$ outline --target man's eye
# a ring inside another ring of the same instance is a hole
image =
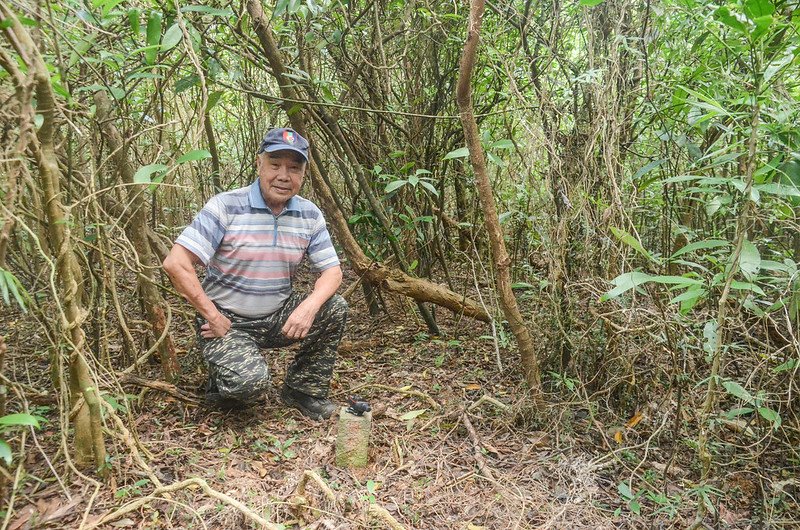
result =
[[[271,163],[271,168],[276,170],[279,169],[279,165],[274,163],[272,165]]]

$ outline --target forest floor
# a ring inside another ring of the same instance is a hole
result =
[[[536,406],[526,397],[515,354],[501,347],[502,369],[498,368],[490,326],[437,311],[444,337],[431,337],[404,300],[391,300],[389,312],[371,318],[358,288],[350,298],[351,314],[331,390],[332,399],[342,403],[347,395],[359,394],[374,406],[369,466],[358,471],[335,466],[336,418],[316,423],[281,405],[273,389],[266,404],[238,412],[221,412],[183,402],[160,392],[125,384],[125,394],[105,396],[123,419],[130,418],[148,471],[138,464],[121,436],[109,434],[110,476],[103,486],[68,470],[60,444],[58,406],[41,397],[31,400],[30,411],[46,419],[41,429],[28,434],[27,453],[4,529],[88,528],[116,510],[126,508],[99,528],[190,528],[231,529],[254,527],[241,510],[194,484],[155,499],[153,478],[165,486],[197,476],[214,490],[243,503],[251,512],[288,528],[386,528],[387,520],[368,511],[371,504],[382,507],[406,529],[557,528],[686,528],[695,517],[696,503],[691,494],[693,471],[683,467],[694,458],[690,447],[669,447],[669,412],[645,408],[626,417],[595,410],[576,397],[569,400],[570,380],[565,378],[545,396],[545,404]],[[9,329],[8,377],[40,390],[48,388],[46,346],[34,324],[19,318]],[[724,503],[713,497],[715,513],[706,520],[711,527],[751,528],[753,495],[745,474],[733,474]],[[202,387],[205,376],[194,343],[189,312],[175,311],[173,325],[185,368],[180,387],[192,393]],[[279,388],[292,350],[267,351],[275,388]],[[303,498],[312,509],[298,507],[297,486],[309,470],[322,480],[329,490],[310,479]],[[150,364],[141,375],[158,380],[158,367]],[[661,446],[651,443],[654,432],[660,432]],[[631,490],[629,484],[650,486]],[[109,419],[109,432],[118,430]],[[10,412],[21,404],[11,401]]]

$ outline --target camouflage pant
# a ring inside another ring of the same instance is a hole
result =
[[[263,394],[270,387],[270,372],[260,349],[285,347],[299,341],[282,336],[281,330],[287,319],[305,297],[294,292],[279,311],[262,318],[245,318],[225,310],[220,310],[232,323],[230,330],[224,337],[205,339],[199,336],[199,328],[205,321],[201,318],[197,318],[198,338],[204,359],[208,366],[209,380],[207,391],[209,395],[216,394],[221,398],[244,402],[252,400]],[[327,397],[335,361],[337,349],[345,327],[348,309],[347,302],[339,295],[334,295],[322,306],[287,371],[285,383],[288,387],[318,398]]]

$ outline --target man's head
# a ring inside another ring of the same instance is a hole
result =
[[[282,211],[291,197],[297,194],[301,188],[308,157],[308,142],[296,132],[291,129],[272,129],[266,135],[259,149],[256,161],[257,171],[259,176],[261,192],[268,206],[276,214]]]

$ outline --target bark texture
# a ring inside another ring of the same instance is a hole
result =
[[[61,201],[62,192],[60,187],[62,176],[55,150],[55,135],[58,127],[56,100],[53,92],[48,68],[30,35],[7,5],[0,3],[0,21],[5,27],[4,36],[34,75],[34,91],[37,103],[36,112],[43,117],[42,124],[29,147],[33,153],[38,169],[45,206],[45,214],[51,247],[56,251],[55,265],[58,302],[61,308],[60,323],[68,352],[70,402],[72,406],[75,432],[75,459],[77,464],[83,467],[93,465],[98,469],[102,469],[106,459],[106,451],[102,429],[99,395],[86,360],[86,348],[85,335],[82,326],[87,314],[84,304],[82,271],[72,246],[68,211]]]
[[[483,212],[496,270],[496,287],[501,308],[517,341],[526,381],[534,393],[538,393],[540,389],[540,376],[538,362],[531,335],[522,317],[511,287],[511,260],[506,250],[502,231],[494,202],[483,150],[480,141],[480,137],[472,106],[471,87],[471,79],[476,57],[484,6],[484,0],[472,0],[470,10],[468,33],[462,56],[459,73],[456,98],[466,142],[475,174],[475,183]]]

